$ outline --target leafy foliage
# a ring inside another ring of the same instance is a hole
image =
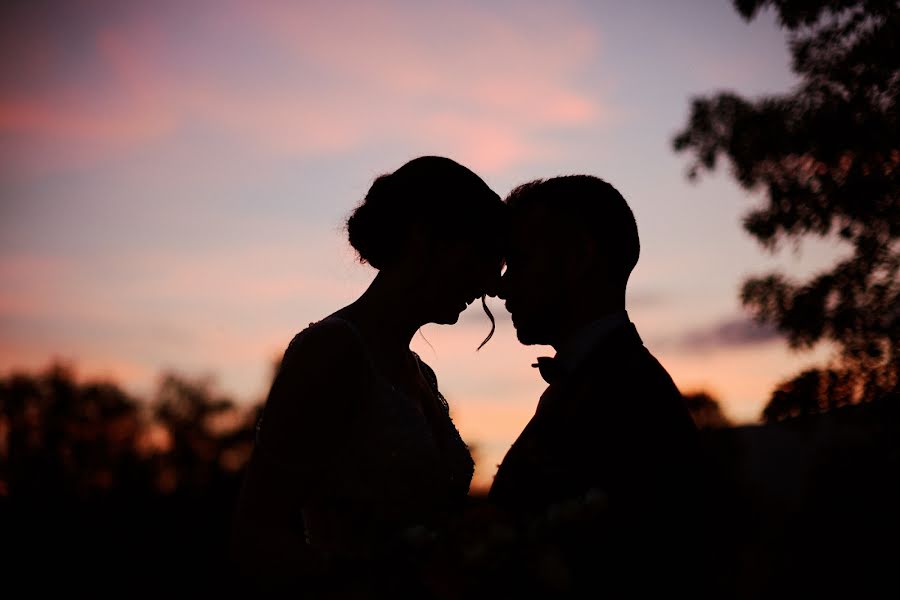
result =
[[[831,341],[839,351],[833,370],[853,384],[832,387],[831,393],[847,394],[836,403],[862,401],[896,392],[900,373],[900,278],[900,131],[898,127],[900,88],[900,8],[895,1],[863,0],[735,0],[740,15],[751,20],[761,8],[774,8],[787,32],[798,85],[788,93],[749,100],[730,92],[694,99],[687,127],[673,139],[674,149],[692,154],[687,176],[692,179],[715,168],[724,158],[740,186],[763,195],[765,203],[746,214],[743,228],[771,251],[783,240],[814,236],[840,240],[851,249],[848,257],[806,281],[796,281],[781,273],[770,273],[744,281],[740,299],[760,321],[774,324],[793,348],[809,348],[821,341]]]
[[[722,412],[718,400],[707,392],[699,391],[688,392],[683,394],[684,401],[697,427],[702,430],[730,427],[732,424],[729,420]]]

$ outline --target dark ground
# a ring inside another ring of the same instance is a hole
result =
[[[720,484],[716,515],[719,548],[714,561],[696,564],[696,580],[719,579],[725,597],[751,598],[790,597],[900,597],[900,401],[886,400],[773,424],[704,431],[704,446]],[[21,590],[16,596],[45,591],[109,592],[136,596],[187,593],[235,595],[241,583],[227,557],[229,523],[242,472],[220,472],[200,487],[163,494],[134,485],[80,498],[54,482],[54,464],[32,464],[29,485],[10,489],[0,500],[0,569],[5,588]],[[474,506],[485,500],[473,498]]]

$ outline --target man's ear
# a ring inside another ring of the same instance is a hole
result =
[[[599,245],[595,239],[583,232],[573,233],[570,243],[571,252],[569,258],[569,266],[572,275],[580,277],[587,276],[597,271],[598,268],[602,268],[602,262],[604,258],[600,253]]]
[[[402,249],[398,261],[398,265],[411,272],[417,277],[423,275],[428,269],[435,259],[434,253],[434,245],[431,239],[430,240],[423,228],[414,226],[409,228],[403,237],[401,245]]]

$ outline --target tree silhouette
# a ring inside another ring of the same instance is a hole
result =
[[[701,390],[682,394],[684,401],[695,423],[699,429],[712,429],[730,427],[732,424],[726,416],[722,413],[720,405],[717,399],[707,392]]]
[[[729,92],[693,99],[688,126],[673,139],[675,151],[688,151],[693,157],[687,176],[695,180],[701,171],[713,171],[721,158],[727,159],[734,177],[744,189],[762,192],[766,203],[745,216],[744,228],[770,251],[786,238],[797,243],[806,235],[840,240],[851,248],[850,256],[806,281],[795,281],[779,272],[745,280],[740,298],[759,321],[774,324],[793,348],[806,349],[823,340],[836,344],[835,364],[813,376],[808,372],[780,385],[771,414],[785,414],[787,399],[804,397],[795,390],[814,387],[828,399],[814,398],[819,410],[838,404],[868,400],[896,392],[900,370],[900,283],[897,278],[900,267],[900,132],[898,128],[900,85],[900,8],[895,0],[735,0],[736,9],[749,21],[762,8],[773,7],[786,31],[799,84],[789,93],[749,100]],[[841,381],[840,385],[812,385],[813,380]]]
[[[152,589],[176,589],[174,585],[228,586],[232,584],[226,554],[231,515],[245,464],[250,455],[259,406],[238,407],[213,387],[211,380],[164,373],[152,400],[133,397],[112,381],[80,381],[71,366],[55,364],[38,373],[16,373],[0,378],[0,530],[3,536],[0,563],[6,565],[4,584],[19,578],[30,585],[76,584],[66,578],[100,573],[104,577],[91,581],[92,590],[136,584]]]
[[[215,389],[210,378],[189,378],[173,373],[165,373],[151,402],[132,397],[114,382],[105,381],[79,382],[71,366],[55,363],[40,373],[18,373],[0,379],[0,487],[6,496],[25,498],[50,498],[90,500],[106,495],[165,494],[177,491],[200,493],[225,481],[234,486],[252,450],[255,421],[261,407],[239,407]]]
[[[767,422],[781,421],[787,418],[815,414],[845,405],[853,395],[852,387],[854,383],[847,370],[823,369],[810,369],[804,371],[792,379],[780,384],[773,393],[770,401],[763,411],[763,419]]]
[[[0,381],[0,419],[6,423],[3,450],[0,454],[0,473],[6,493],[11,496],[84,499],[115,493],[129,493],[134,491],[137,458],[133,450],[141,425],[139,408],[136,401],[112,382],[77,383],[72,368],[62,364],[54,364],[38,375],[16,374]]]
[[[248,435],[252,428],[242,411],[236,407],[232,400],[215,389],[212,379],[203,377],[192,379],[170,372],[162,375],[153,403],[154,418],[164,426],[170,435],[171,445],[163,460],[158,485],[164,491],[202,491],[217,483],[220,478],[229,476],[243,467],[252,449],[252,438]]]

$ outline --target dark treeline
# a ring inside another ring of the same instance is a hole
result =
[[[764,11],[772,11],[786,35],[797,85],[781,93],[748,98],[727,90],[693,98],[686,126],[673,139],[674,150],[689,155],[688,178],[695,180],[725,165],[730,176],[757,201],[743,218],[743,229],[768,251],[814,239],[828,240],[846,252],[839,260],[803,279],[778,270],[746,278],[739,293],[743,304],[757,320],[775,328],[793,349],[806,350],[826,341],[835,351],[829,363],[801,372],[781,383],[773,393],[766,420],[815,413],[897,393],[900,388],[900,125],[900,7],[894,0],[732,0],[736,10],[747,21]]]
[[[39,374],[15,374],[0,380],[0,526],[3,532],[3,562],[6,574],[38,589],[45,586],[98,590],[124,581],[133,590],[228,583],[227,554],[228,523],[246,462],[252,449],[254,425],[259,407],[243,409],[215,390],[209,379],[191,379],[172,374],[162,376],[152,399],[137,399],[112,382],[78,382],[70,368],[55,364]]]
[[[233,593],[241,583],[228,557],[230,522],[244,467],[250,453],[259,406],[238,407],[207,380],[164,374],[151,398],[134,398],[113,382],[79,382],[71,369],[56,364],[42,372],[14,374],[0,380],[0,521],[5,585],[89,591]],[[715,564],[696,564],[698,581],[716,581],[728,597],[758,597],[791,593],[870,592],[898,584],[894,571],[900,520],[900,403],[889,397],[820,414],[784,419],[759,426],[729,427],[712,397],[701,392],[686,396],[701,429],[717,498],[708,515],[718,530]],[[593,499],[555,511],[538,528],[544,537],[524,539],[484,506],[484,498],[474,498],[471,519],[443,541],[435,554],[449,571],[443,576],[462,578],[477,589],[490,589],[511,572],[529,580],[523,589],[565,592],[567,564],[558,562],[552,541],[596,520],[603,503]],[[446,580],[447,587],[459,592],[459,582]]]

